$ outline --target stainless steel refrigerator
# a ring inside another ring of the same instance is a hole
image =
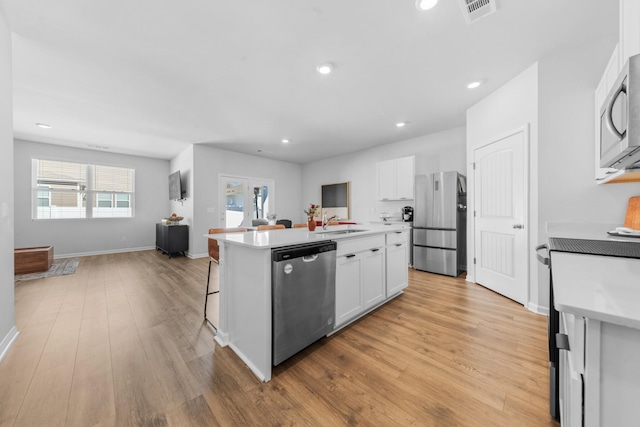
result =
[[[455,171],[416,176],[414,220],[413,227],[413,265],[415,269],[447,275],[456,277],[466,270],[466,177]]]

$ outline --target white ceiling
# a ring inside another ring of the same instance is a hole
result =
[[[423,135],[464,124],[466,109],[539,59],[618,32],[617,0],[497,0],[498,12],[467,26],[458,0],[441,0],[432,11],[417,11],[412,0],[272,0],[268,1],[206,0],[0,0],[13,33],[14,101],[14,131],[16,138],[122,153],[170,159],[193,143],[294,162],[302,163]],[[330,61],[336,70],[325,77],[314,71],[318,63]],[[472,91],[465,88],[466,82],[482,79],[486,84]],[[48,131],[35,126],[36,121],[53,125]],[[405,128],[395,128],[396,121],[409,121]],[[287,146],[280,142],[283,137],[292,140]]]

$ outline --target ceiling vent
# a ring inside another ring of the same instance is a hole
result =
[[[466,21],[468,25],[496,11],[496,0],[459,0]]]

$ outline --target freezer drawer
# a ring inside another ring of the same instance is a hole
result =
[[[427,246],[437,248],[448,248],[455,249],[457,244],[457,232],[454,230],[443,230],[421,229],[414,229],[414,237],[413,241],[414,245]]]
[[[457,277],[457,270],[456,249],[440,249],[418,246],[414,246],[414,269],[425,271]]]

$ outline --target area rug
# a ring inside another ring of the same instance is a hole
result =
[[[55,276],[72,274],[76,273],[79,262],[79,258],[68,258],[66,259],[59,259],[55,260],[50,268],[46,271],[34,273],[15,275],[15,281],[20,281],[37,279]]]

